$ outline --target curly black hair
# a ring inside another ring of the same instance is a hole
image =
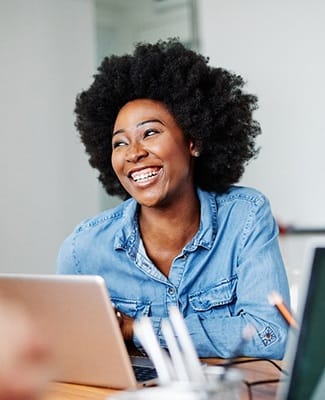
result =
[[[178,39],[173,38],[153,44],[147,43],[138,43],[132,55],[112,56],[104,58],[90,87],[77,96],[75,109],[76,117],[76,126],[89,157],[90,165],[100,171],[99,179],[109,195],[117,195],[124,199],[129,196],[120,183],[111,165],[112,144],[111,143],[113,128],[119,110],[128,102],[135,99],[149,99],[161,101],[172,114],[186,136],[201,145],[201,156],[195,160],[194,181],[197,186],[208,191],[224,192],[232,184],[237,183],[244,171],[244,165],[259,152],[255,146],[255,138],[260,132],[260,126],[252,117],[253,112],[257,107],[257,97],[243,92],[244,81],[241,76],[232,73],[222,68],[215,68],[208,65],[209,59],[185,47]]]

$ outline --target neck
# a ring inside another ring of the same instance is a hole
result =
[[[156,266],[165,276],[169,275],[170,269],[173,261],[181,252],[184,247],[193,237],[199,228],[200,220],[200,208],[199,201],[194,191],[192,196],[187,196],[185,200],[176,202],[175,200],[172,205],[158,208],[141,207],[139,217],[139,224],[142,240],[148,256]]]
[[[139,220],[140,229],[143,241],[149,243],[155,242],[164,244],[164,246],[179,248],[184,246],[194,235],[198,230],[200,222],[200,205],[196,194],[193,190],[193,194],[164,207],[141,207],[140,211]]]

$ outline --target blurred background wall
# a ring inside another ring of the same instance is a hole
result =
[[[259,157],[249,165],[241,183],[258,188],[270,198],[274,214],[282,225],[322,230],[325,225],[324,199],[325,188],[321,174],[325,170],[324,145],[324,130],[325,54],[323,50],[325,39],[325,28],[323,22],[325,3],[321,0],[165,0],[0,0],[0,55],[1,59],[0,90],[0,118],[1,123],[0,178],[1,186],[0,207],[1,229],[0,272],[35,272],[51,273],[55,271],[55,261],[60,243],[79,221],[105,208],[114,206],[120,200],[107,197],[96,181],[97,173],[90,168],[74,127],[73,109],[76,94],[89,85],[100,61],[106,55],[131,51],[134,43],[141,40],[152,41],[177,35],[188,46],[208,56],[212,65],[225,67],[243,76],[247,84],[246,89],[258,95],[260,107],[255,116],[260,121],[263,133],[258,140],[261,150]],[[288,271],[295,303],[297,286],[305,265],[305,254],[310,240],[325,240],[324,234],[296,235],[281,236],[281,245]]]
[[[94,172],[88,166],[73,125],[73,110],[76,93],[89,84],[95,67],[95,17],[93,0],[0,0],[0,132],[1,137],[0,158],[0,178],[1,186],[0,209],[1,222],[0,233],[0,272],[53,272],[59,245],[78,220],[97,212],[99,205],[97,184]]]

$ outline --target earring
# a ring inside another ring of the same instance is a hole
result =
[[[194,153],[194,157],[199,157],[200,156],[200,152],[199,151],[195,151]]]

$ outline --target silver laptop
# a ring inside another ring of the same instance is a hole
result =
[[[42,331],[47,337],[54,353],[57,372],[56,380],[67,382],[77,383],[123,389],[153,384],[155,372],[150,360],[144,357],[130,357],[121,333],[109,296],[104,279],[98,276],[60,275],[40,275],[0,274],[0,293],[23,303],[27,309],[40,324]],[[137,379],[136,373],[140,373],[142,378]]]
[[[313,247],[310,262],[311,267],[308,272],[306,279],[303,283],[305,287],[305,292],[300,307],[300,315],[298,320],[300,325],[299,331],[292,330],[290,333],[286,357],[290,374],[287,382],[279,386],[278,399],[283,400],[320,400],[325,398],[325,348],[324,344],[325,332],[325,245]]]

